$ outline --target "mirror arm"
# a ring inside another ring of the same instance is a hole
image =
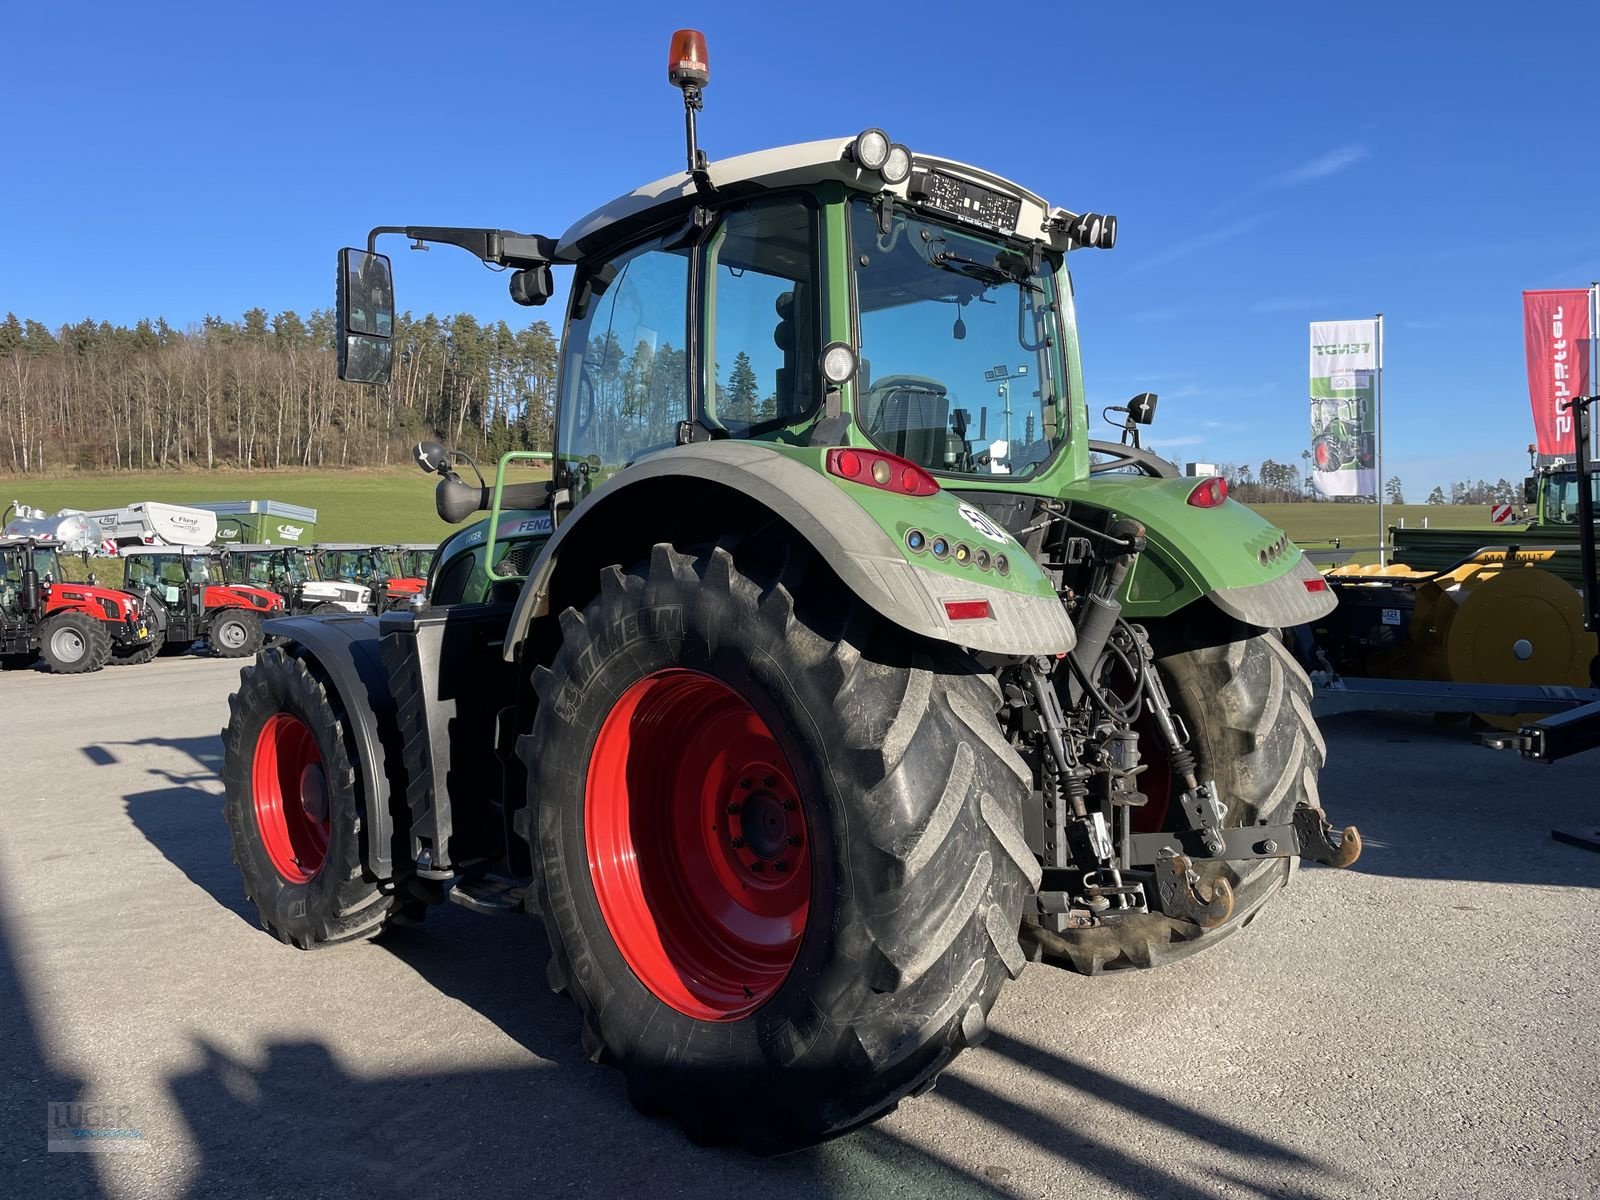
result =
[[[489,264],[523,269],[549,266],[555,259],[556,241],[549,237],[482,228],[452,227],[408,227],[376,227],[369,231],[367,243],[369,253],[375,253],[376,239],[383,234],[401,234],[415,242],[453,245],[465,250]]]

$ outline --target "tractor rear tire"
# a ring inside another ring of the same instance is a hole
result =
[[[258,652],[263,644],[263,624],[260,615],[252,611],[227,609],[212,620],[207,633],[207,640],[214,655],[225,658],[247,657]]]
[[[551,948],[549,983],[579,1006],[588,1056],[620,1067],[638,1109],[674,1118],[697,1143],[741,1142],[756,1153],[781,1153],[816,1143],[876,1118],[930,1083],[961,1049],[980,1040],[1000,986],[1026,965],[1017,935],[1023,905],[1041,874],[1021,831],[1032,776],[997,726],[998,691],[967,654],[904,634],[828,579],[805,587],[764,569],[742,569],[725,548],[687,553],[660,543],[644,563],[601,571],[601,593],[584,610],[561,613],[562,644],[551,666],[534,674],[539,701],[532,733],[518,744],[528,768],[540,908]]]
[[[241,671],[240,689],[229,698],[230,722],[222,732],[224,751],[225,816],[246,897],[256,905],[262,927],[282,941],[304,950],[374,936],[405,907],[395,893],[384,889],[364,871],[362,853],[362,785],[349,722],[337,691],[313,674],[305,661],[274,645]]]
[[[1269,632],[1217,644],[1183,649],[1157,659],[1172,701],[1190,730],[1200,781],[1214,781],[1228,805],[1227,827],[1290,823],[1299,803],[1319,807],[1317,776],[1326,758],[1325,744],[1311,713],[1312,688],[1304,671],[1278,637]],[[1219,878],[1229,882],[1236,898],[1231,916],[1211,931],[1158,913],[1124,918],[1105,925],[1038,936],[1045,955],[1086,974],[1165,965],[1210,947],[1244,926],[1296,875],[1297,858],[1273,858],[1233,864],[1199,861],[1194,866],[1207,890]],[[1151,778],[1159,768],[1170,774],[1164,760],[1152,757],[1151,771],[1140,779],[1151,800],[1170,791],[1165,828],[1177,819],[1178,782]],[[1029,929],[1024,929],[1024,941],[1034,940]]]
[[[158,631],[151,636],[149,641],[141,645],[126,648],[114,647],[109,665],[115,666],[126,665],[140,665],[150,662],[162,652],[165,640],[162,632]]]
[[[39,628],[40,652],[50,671],[57,674],[75,674],[95,672],[103,668],[111,656],[112,644],[105,623],[81,612],[69,611],[59,613],[47,619]]]

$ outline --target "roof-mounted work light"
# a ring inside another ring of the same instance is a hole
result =
[[[887,134],[882,130],[874,127],[862,131],[854,140],[851,147],[851,156],[856,163],[865,169],[877,172],[882,170],[889,155],[891,144]]]

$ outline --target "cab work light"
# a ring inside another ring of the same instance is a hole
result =
[[[1186,500],[1189,506],[1205,509],[1219,507],[1228,497],[1228,488],[1226,480],[1218,475],[1204,480],[1193,489]]]
[[[929,473],[916,464],[898,456],[874,450],[846,448],[833,448],[826,453],[826,470],[837,477],[898,494],[913,496],[932,496],[940,491],[939,484]]]

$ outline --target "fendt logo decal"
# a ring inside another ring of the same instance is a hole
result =
[[[983,513],[970,505],[962,504],[958,509],[959,514],[967,524],[984,537],[1001,545],[1008,545],[1011,540],[1008,534]]]
[[[1325,356],[1360,355],[1369,355],[1373,344],[1369,342],[1353,343],[1313,344],[1312,349],[1315,354]]]
[[[302,535],[304,531],[303,527],[299,527],[287,524],[280,524],[277,528],[277,532],[280,537],[289,540],[298,540]]]

